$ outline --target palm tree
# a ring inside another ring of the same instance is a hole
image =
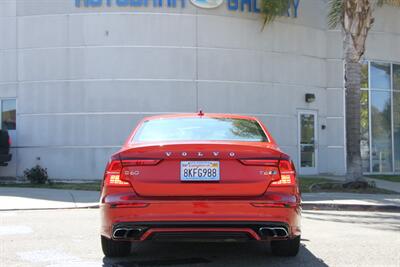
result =
[[[373,25],[374,19],[373,14],[375,9],[385,5],[390,5],[400,7],[400,0],[330,0],[329,6],[328,23],[331,28],[335,28],[340,25],[344,36],[343,45],[343,54],[345,66],[345,83],[346,95],[345,99],[346,109],[346,124],[347,168],[347,179],[350,181],[362,180],[362,165],[360,149],[360,107],[361,93],[360,89],[361,85],[361,59],[365,52],[366,42],[369,31]],[[293,0],[262,0],[262,12],[264,16],[264,26],[272,21],[277,17],[287,12],[288,8],[293,4]]]

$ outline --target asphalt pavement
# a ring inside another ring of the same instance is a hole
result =
[[[230,243],[226,244],[210,243],[161,243],[147,242],[138,246],[133,246],[131,257],[120,259],[104,258],[100,249],[99,230],[99,213],[98,208],[99,192],[70,190],[19,188],[2,187],[0,191],[0,266],[64,267],[87,266],[120,267],[153,266],[322,266],[400,266],[400,212],[385,213],[376,211],[383,207],[396,207],[400,211],[400,195],[385,195],[330,193],[321,193],[303,194],[303,207],[311,210],[303,210],[303,239],[299,256],[293,259],[279,258],[271,255],[267,244],[251,243]],[[344,206],[358,211],[362,207],[376,207],[369,212],[340,211]]]
[[[197,266],[213,267],[218,266],[319,266],[400,266],[400,214],[396,213],[325,211],[304,211],[302,223],[303,230],[301,251],[296,258],[285,258],[275,257],[271,255],[268,244],[252,242],[248,243],[161,243],[149,242],[133,245],[131,257],[113,259],[105,258],[101,251],[99,233],[99,211],[95,209],[62,209],[58,210],[13,211],[0,211],[0,266],[15,267],[23,266],[34,267],[101,267],[176,266],[188,267]]]

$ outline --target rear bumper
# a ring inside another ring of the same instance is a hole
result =
[[[241,241],[256,240],[258,241],[276,239],[286,239],[291,237],[289,233],[290,226],[285,223],[279,222],[252,222],[248,221],[240,222],[223,221],[219,222],[184,222],[149,222],[127,223],[117,223],[112,226],[112,239],[117,240],[144,241],[148,240],[167,241]]]
[[[301,234],[300,224],[301,206],[297,198],[283,194],[275,194],[273,199],[277,199],[277,195],[281,196],[286,201],[267,201],[263,198],[245,199],[207,199],[202,200],[184,199],[171,200],[167,199],[141,199],[126,195],[118,195],[105,198],[100,207],[102,219],[101,235],[115,239],[138,241],[166,239],[170,240],[183,239],[199,239],[207,236],[211,240],[224,240],[241,239],[264,240],[288,238],[292,238]],[[276,227],[278,232],[276,235],[268,229]],[[132,232],[126,232],[116,233],[117,228]],[[286,236],[281,228],[286,229]],[[267,229],[261,231],[263,227]]]

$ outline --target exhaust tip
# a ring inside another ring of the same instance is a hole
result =
[[[263,237],[271,237],[275,238],[278,237],[282,237],[284,238],[289,236],[289,234],[285,227],[261,227],[259,230],[260,235]]]
[[[116,239],[125,238],[127,234],[128,230],[129,229],[125,229],[121,228],[120,229],[116,229],[113,234],[113,237]]]
[[[282,237],[287,237],[289,236],[288,231],[284,228],[280,227],[276,227],[278,228],[275,228],[275,233],[276,231],[277,236]]]
[[[137,228],[118,228],[114,230],[113,234],[113,238],[116,239],[140,239],[140,238],[146,229],[146,228],[139,227]]]
[[[276,235],[275,231],[271,228],[267,227],[261,227],[259,230],[260,234],[265,237],[274,237]]]

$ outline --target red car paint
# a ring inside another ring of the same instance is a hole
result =
[[[101,212],[102,216],[101,235],[110,240],[126,240],[139,242],[151,239],[158,234],[167,233],[183,234],[200,233],[241,233],[247,235],[250,240],[266,241],[296,238],[300,236],[301,200],[294,166],[288,155],[281,151],[263,124],[254,117],[225,114],[214,114],[200,113],[191,114],[167,115],[145,118],[131,134],[121,149],[112,156],[106,168],[101,197]],[[134,142],[134,137],[144,122],[154,120],[180,119],[178,118],[191,118],[236,119],[257,122],[265,133],[269,142],[225,141],[179,141]],[[180,177],[180,161],[216,161],[220,163],[220,180],[216,182],[181,182]],[[116,237],[121,232],[122,236]],[[122,228],[120,232],[115,231]]]

